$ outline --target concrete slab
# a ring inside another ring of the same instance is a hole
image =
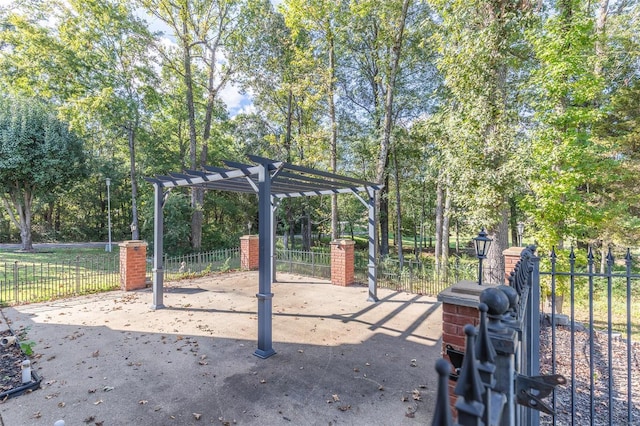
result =
[[[322,425],[413,425],[431,423],[437,380],[434,365],[440,355],[441,307],[434,298],[379,289],[380,303],[367,303],[367,287],[334,287],[329,282],[281,273],[273,287],[273,345],[277,354],[263,361],[252,354],[257,346],[257,272],[240,272],[166,284],[165,309],[150,311],[151,291],[115,292],[2,309],[4,316],[14,330],[27,330],[27,338],[35,342],[33,366],[43,378],[41,389],[0,404],[0,413],[5,425],[50,425],[63,418],[67,425],[199,425],[203,424]]]

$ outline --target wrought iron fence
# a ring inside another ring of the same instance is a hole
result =
[[[223,272],[240,268],[240,251],[239,247],[235,247],[191,254],[171,257],[165,256],[163,260],[164,281],[173,281],[189,277],[201,276],[214,271],[221,271]],[[147,276],[150,276],[152,268],[152,261],[147,261]]]
[[[73,260],[53,263],[46,263],[10,262],[0,263],[0,304],[5,305],[43,301],[52,299],[115,289],[120,286],[119,263],[119,257],[115,255],[96,257],[77,257]]]
[[[276,271],[293,273],[315,277],[330,279],[331,275],[331,264],[330,253],[322,251],[307,251],[279,249],[276,252]]]
[[[457,257],[451,258],[447,265],[436,266],[432,259],[416,260],[405,260],[401,266],[398,259],[387,257],[378,260],[377,272],[378,287],[419,294],[435,296],[448,287],[462,280],[477,280],[477,262],[466,262]],[[366,282],[368,271],[367,264],[369,255],[365,253],[356,253],[355,262],[355,273],[357,281]]]
[[[552,409],[542,400],[553,391],[553,387],[566,381],[561,375],[539,376],[539,331],[540,327],[539,296],[539,260],[534,254],[535,246],[530,246],[523,251],[522,256],[510,278],[510,286],[489,287],[482,292],[479,299],[480,323],[477,329],[471,325],[465,326],[466,348],[463,354],[446,350],[451,361],[459,374],[451,375],[451,365],[442,359],[435,365],[440,378],[433,425],[453,425],[449,395],[449,377],[455,379],[457,425],[536,425],[540,422],[538,410],[548,412]]]
[[[581,266],[573,249],[562,260],[552,251],[547,263],[549,271],[540,271],[540,259],[534,255],[535,246],[526,248],[510,279],[512,287],[502,286],[498,290],[506,293],[515,288],[520,300],[514,305],[510,298],[509,306],[517,306],[517,315],[509,315],[484,291],[480,298],[489,313],[481,315],[481,325],[477,331],[471,326],[466,327],[467,347],[459,360],[460,373],[456,390],[457,425],[475,424],[554,425],[584,424],[597,425],[631,425],[640,422],[640,347],[636,341],[640,332],[640,275],[634,273],[631,253],[627,251],[624,261],[617,264],[611,252],[606,255],[604,272],[595,272],[593,254],[590,250]],[[451,364],[441,359],[436,366],[440,379],[434,425],[452,425],[448,388]],[[519,337],[515,341],[513,362],[499,362],[512,345],[505,345],[505,337],[514,332]],[[560,301],[569,297],[567,313],[559,312]],[[498,420],[486,417],[499,411]],[[540,416],[538,410],[550,415]],[[515,323],[509,316],[519,319]]]
[[[631,425],[640,423],[640,295],[640,275],[634,273],[633,260],[630,251],[617,263],[610,249],[604,260],[604,271],[596,272],[594,253],[589,249],[585,256],[572,250],[561,255],[553,251],[548,260],[549,271],[540,272],[543,297],[539,306],[544,319],[541,337],[541,372],[553,374],[560,373],[568,378],[567,386],[556,389],[551,398],[551,404],[556,416],[541,419],[543,424],[566,424],[587,423],[593,425]]]

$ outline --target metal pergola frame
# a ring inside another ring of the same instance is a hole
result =
[[[207,189],[258,194],[259,208],[259,290],[256,296],[258,300],[258,346],[254,354],[263,359],[275,354],[272,344],[272,298],[271,285],[275,280],[275,229],[274,212],[281,199],[286,198],[347,193],[353,193],[368,209],[368,235],[369,239],[368,274],[368,301],[377,302],[376,254],[377,232],[376,197],[382,186],[362,180],[256,156],[250,154],[247,159],[256,164],[250,165],[229,161],[223,161],[229,169],[206,166],[202,171],[192,170],[144,179],[154,185],[155,194],[154,211],[153,301],[151,306],[154,310],[164,308],[163,296],[163,206],[169,189],[175,187],[200,187]],[[361,197],[361,193],[367,193],[367,199]]]

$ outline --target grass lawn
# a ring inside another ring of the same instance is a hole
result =
[[[109,290],[119,287],[118,246],[115,251],[107,254],[104,249],[94,248],[58,248],[28,253],[11,250],[0,250],[0,304],[8,304],[41,301],[81,294]]]

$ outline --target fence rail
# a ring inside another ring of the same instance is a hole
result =
[[[215,271],[226,271],[240,268],[240,251],[239,247],[222,249],[179,256],[170,257],[166,256],[163,260],[164,281],[172,281],[187,277],[203,275]],[[151,274],[152,265],[150,261],[147,262],[147,276]]]
[[[103,256],[101,257],[77,257],[73,260],[54,263],[44,263],[10,262],[0,263],[0,304],[5,305],[42,301],[82,294],[111,290],[120,287],[119,256]]]
[[[331,265],[330,252],[312,251],[290,250],[280,249],[276,251],[276,271],[293,273],[315,277],[331,279]]]
[[[477,280],[477,263],[466,263],[456,257],[449,260],[448,264],[437,267],[431,259],[417,260],[405,260],[401,266],[398,259],[386,257],[378,261],[377,273],[378,287],[418,294],[436,296],[448,287],[462,280]],[[355,271],[356,281],[367,282],[368,270],[367,266],[368,254],[362,253],[356,253],[355,264]]]

